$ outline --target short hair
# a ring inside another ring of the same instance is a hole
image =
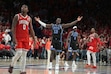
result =
[[[28,8],[28,5],[24,4],[21,5],[23,6],[27,6]]]

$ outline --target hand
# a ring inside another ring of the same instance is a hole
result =
[[[39,21],[41,19],[38,17],[34,17],[35,21]]]
[[[13,40],[14,45],[17,45],[17,41],[18,40],[14,39]]]
[[[82,21],[80,20],[84,17],[82,16],[78,16],[77,21]]]
[[[14,48],[16,48],[17,44],[17,40],[15,39],[13,39]]]

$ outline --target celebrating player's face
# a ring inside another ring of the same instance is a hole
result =
[[[95,31],[94,27],[93,29],[92,27],[91,32],[94,33]]]
[[[61,19],[59,18],[57,18],[56,23],[59,24],[61,23]]]
[[[26,12],[24,13],[28,12],[28,6],[26,5],[22,5],[21,10],[21,12]]]

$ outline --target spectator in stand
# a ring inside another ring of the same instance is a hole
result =
[[[4,43],[5,45],[5,42],[3,41],[1,41],[0,46],[0,50],[3,50],[5,47]]]
[[[6,56],[7,58],[10,57],[10,58],[14,56],[13,52],[11,51],[9,50],[11,50],[11,46],[9,45],[5,45],[5,42],[3,41],[1,41],[0,46],[0,55],[1,53],[0,57],[2,57]]]
[[[3,41],[1,41],[0,46],[0,57],[4,58],[2,57],[4,57],[4,53],[3,53],[5,49],[5,42]]]
[[[111,48],[111,36],[110,34],[109,41],[109,48]]]
[[[86,51],[87,46],[85,42],[86,42],[87,36],[85,35],[83,35],[83,37],[81,41],[80,40],[81,45],[80,43],[81,53],[81,59],[85,61],[86,59],[86,55],[87,49]]]
[[[39,46],[39,42],[36,36],[35,35],[36,44],[34,50],[34,59],[38,59],[39,58],[38,54]]]
[[[42,42],[42,51],[41,56],[44,60],[46,57],[46,52],[45,47],[46,41],[46,37],[43,37]]]
[[[31,49],[27,52],[27,56],[28,58],[32,57],[33,53],[31,52],[34,50],[33,43],[33,39],[30,35],[29,40],[29,49]]]
[[[3,40],[5,41],[5,45],[10,44],[9,41],[11,41],[11,36],[7,33],[10,31],[6,29],[4,34],[3,35]]]
[[[41,60],[42,56],[42,54],[41,56],[42,52],[42,46],[43,48],[42,43],[42,39],[41,38],[37,39],[39,40],[39,46],[38,55]]]
[[[49,66],[50,62],[51,50],[51,45],[52,41],[51,43],[51,38],[48,38],[46,42],[45,48],[47,52],[47,68]]]
[[[1,30],[0,28],[0,44],[3,38],[3,35],[1,34],[3,34]]]

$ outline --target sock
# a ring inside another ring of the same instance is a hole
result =
[[[22,53],[21,62],[21,72],[25,72],[26,60],[27,51],[23,51]]]
[[[50,66],[52,66],[52,62],[50,62]]]
[[[13,67],[17,61],[21,56],[22,54],[22,50],[19,50],[19,48],[16,52],[15,56],[12,58],[11,66]]]
[[[59,64],[60,55],[57,55],[56,58],[56,64]]]
[[[93,52],[92,54],[93,64],[95,67],[96,65],[96,53]]]
[[[64,62],[67,64],[67,61]]]
[[[72,64],[76,65],[75,60],[73,60]]]
[[[91,60],[90,52],[91,53],[88,49],[87,51],[87,64],[90,65],[91,63],[90,59]]]

